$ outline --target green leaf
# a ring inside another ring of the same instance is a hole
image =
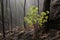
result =
[[[46,14],[46,12],[42,12],[41,15],[41,16],[45,16]]]
[[[49,11],[45,11],[47,12],[48,15],[49,13]]]
[[[44,23],[48,21],[44,19],[43,22]]]
[[[45,18],[47,21],[48,17],[48,16],[46,16]]]

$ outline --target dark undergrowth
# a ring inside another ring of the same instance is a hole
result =
[[[51,29],[47,31],[42,29],[38,31],[37,36],[39,36],[35,39],[34,34],[34,29],[30,29],[32,30],[26,30],[18,31],[20,30],[15,31],[17,30],[11,32],[9,31],[6,32],[6,37],[4,39],[1,35],[0,38],[0,40],[7,39],[5,40],[60,40],[60,30],[55,29]]]

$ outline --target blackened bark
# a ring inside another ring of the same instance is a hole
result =
[[[5,31],[4,20],[4,6],[3,1],[5,0],[1,0],[1,4],[2,16],[2,20],[3,32],[3,38],[5,38],[5,32],[4,29]]]
[[[26,10],[25,12],[26,8],[26,0],[24,2],[24,16],[25,18]],[[26,25],[24,20],[24,28],[26,28]]]
[[[60,30],[60,0],[49,0],[51,1],[50,4],[50,8],[49,21],[48,20],[46,28],[47,30],[52,29],[56,29]],[[46,3],[47,3],[47,2],[46,1]],[[47,6],[47,5],[46,4],[46,6]]]
[[[16,10],[17,12],[16,5],[16,0],[15,1],[15,26],[17,26],[17,19],[16,12],[17,14]]]
[[[60,18],[60,0],[52,0],[54,1],[51,0],[51,1],[50,5],[51,3],[50,7],[51,5],[50,9],[51,7],[50,12],[51,10],[50,16],[50,20],[54,20]]]
[[[44,11],[50,11],[50,0],[45,0],[44,3]]]
[[[49,23],[49,27],[53,29],[59,29],[60,31],[60,0],[51,0],[51,1],[50,5],[51,3],[50,8],[50,14]]]
[[[49,11],[50,13],[50,4],[51,0],[45,0],[44,3],[44,12]],[[43,28],[45,29],[44,32],[46,32],[50,29],[48,29],[49,24],[50,14],[49,12],[48,17],[47,23],[45,23],[45,27]]]
[[[39,0],[38,1],[38,15],[39,13]]]
[[[9,1],[9,7],[10,11],[11,23],[10,31],[12,31],[12,13],[10,5],[10,0]]]
[[[39,36],[38,38],[38,33],[39,27],[38,29],[38,24],[33,24],[34,28],[34,36],[33,40],[38,40]]]

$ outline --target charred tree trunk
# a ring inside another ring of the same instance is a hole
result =
[[[44,10],[45,12],[48,11],[50,12],[50,4],[51,0],[45,0],[44,3]],[[45,25],[44,30],[45,28],[44,32],[48,32],[49,28],[48,30],[49,19],[50,15],[49,17],[50,14],[47,15],[49,16],[46,24]]]
[[[4,20],[4,6],[3,1],[5,0],[1,0],[1,4],[2,16],[2,20],[3,32],[3,38],[6,38],[5,37],[5,33],[4,29],[5,31]],[[5,40],[6,39],[4,39],[4,40]]]
[[[17,12],[16,5],[16,0],[15,1],[15,28],[17,25],[17,19],[16,12],[17,14],[16,10]]]
[[[33,25],[35,30],[34,29],[34,33],[35,37],[34,40],[38,40],[39,39],[38,32],[39,29],[38,24],[38,20],[37,23]],[[37,0],[38,6],[38,15],[39,13],[39,0]]]
[[[38,40],[38,31],[39,27],[38,29],[38,24],[33,24],[34,28],[34,31],[33,40]]]
[[[39,0],[37,1],[38,5],[38,15],[39,13]]]
[[[26,0],[24,2],[24,16],[25,18],[26,10],[25,12],[26,8]],[[24,21],[24,28],[26,28],[26,25]]]
[[[45,0],[44,5],[44,11],[50,11],[50,0]]]
[[[12,14],[10,4],[10,0],[9,1],[9,6],[10,12],[11,24],[10,31],[12,31]]]
[[[38,32],[39,29],[38,24],[38,20],[36,24],[33,24],[34,28],[34,33],[33,38],[34,36],[33,40],[38,40],[39,39]],[[38,6],[38,15],[39,13],[39,0],[37,0]]]

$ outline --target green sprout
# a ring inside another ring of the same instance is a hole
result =
[[[30,9],[30,10],[24,18],[24,20],[29,26],[33,26],[33,24],[37,24],[38,22],[38,26],[41,27],[42,27],[45,22],[47,22],[48,16],[47,16],[49,13],[49,11],[43,12],[42,11],[39,15],[38,12],[38,7],[32,6]]]

